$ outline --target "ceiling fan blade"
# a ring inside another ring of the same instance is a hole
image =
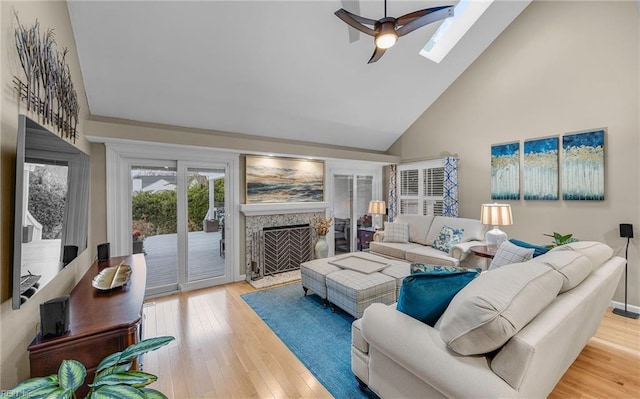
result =
[[[376,46],[372,55],[368,63],[369,64],[376,62],[383,56],[386,50],[387,49],[383,49],[379,48]]]
[[[360,0],[341,0],[342,8],[351,10],[355,10],[351,13],[360,14]],[[361,32],[355,29],[348,29],[349,43],[353,43],[359,40]]]
[[[378,21],[371,20],[364,18],[360,17],[345,10],[341,8],[335,12],[336,16],[355,29],[371,36],[375,36],[377,32],[374,30],[362,24],[364,23],[373,25]],[[367,21],[367,22],[360,22],[362,21]],[[368,22],[369,21],[372,21],[372,23]]]
[[[409,13],[397,18],[397,22],[398,26],[401,26],[406,24],[418,18],[428,14],[432,12],[432,9],[425,9],[421,10]]]
[[[454,15],[454,6],[441,6],[414,12],[417,13],[424,11],[429,11],[426,14],[402,25],[396,32],[399,38],[411,32],[424,26],[442,19],[445,19]]]

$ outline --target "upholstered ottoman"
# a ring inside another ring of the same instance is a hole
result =
[[[395,278],[389,276],[378,272],[369,274],[365,274],[351,270],[341,270],[329,274],[326,278],[327,294],[327,299],[330,304],[337,306],[353,316],[357,319],[361,317],[365,309],[372,303],[377,302],[387,304],[393,304],[396,300],[396,282]]]
[[[301,277],[301,281],[305,296],[309,289],[321,297],[324,303],[326,304],[327,295],[326,280],[326,276],[331,273],[342,270],[339,267],[329,264],[326,259],[317,259],[300,264]]]
[[[410,264],[402,262],[394,262],[389,266],[379,272],[392,277],[396,280],[396,301],[399,297],[399,294],[404,278],[410,275]]]

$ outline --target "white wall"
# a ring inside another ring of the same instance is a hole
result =
[[[460,216],[478,218],[481,204],[490,201],[490,145],[599,128],[607,128],[605,145],[606,181],[606,201],[510,201],[516,225],[504,228],[510,236],[542,244],[550,243],[543,233],[572,233],[580,239],[605,241],[624,257],[624,240],[618,236],[619,223],[633,223],[636,236],[629,251],[629,301],[640,306],[640,233],[639,104],[639,23],[637,3],[625,1],[534,1],[458,79],[403,135],[388,151],[406,160],[438,158],[451,153],[459,155]],[[622,283],[613,299],[623,301]]]

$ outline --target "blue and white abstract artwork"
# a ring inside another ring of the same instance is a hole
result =
[[[545,138],[524,141],[524,200],[558,200],[558,149],[559,141],[558,137]]]
[[[605,187],[604,140],[605,134],[604,129],[590,132],[567,135],[563,136],[562,153],[562,188],[564,200],[604,200],[605,194]]]
[[[252,156],[246,155],[246,204],[265,203],[317,202],[322,202],[324,198],[324,162],[318,161],[272,157]]]
[[[512,143],[500,144],[491,146],[491,199],[496,200],[516,200],[520,199],[519,171],[520,157],[520,145],[518,141]]]

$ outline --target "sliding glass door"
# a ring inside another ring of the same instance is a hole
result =
[[[169,292],[206,287],[230,281],[225,254],[225,229],[226,169],[224,164],[196,164],[177,161],[158,161],[146,160],[133,163],[130,168],[131,184],[131,253],[143,253],[147,264],[147,295],[156,295]]]
[[[334,253],[338,254],[368,249],[368,242],[366,238],[372,236],[372,219],[368,212],[369,203],[377,194],[378,186],[376,182],[377,175],[374,171],[370,173],[365,172],[357,173],[343,173],[337,172],[333,174],[333,205],[332,210],[334,218]]]
[[[148,267],[147,276],[147,292],[158,293],[176,291],[178,287],[178,267],[177,192],[177,162],[144,161],[131,166],[131,254],[143,253]]]
[[[225,167],[214,168],[210,167],[186,167],[186,189],[187,193],[186,220],[186,275],[184,279],[186,285],[212,285],[218,283],[227,282],[226,276],[225,253]]]

